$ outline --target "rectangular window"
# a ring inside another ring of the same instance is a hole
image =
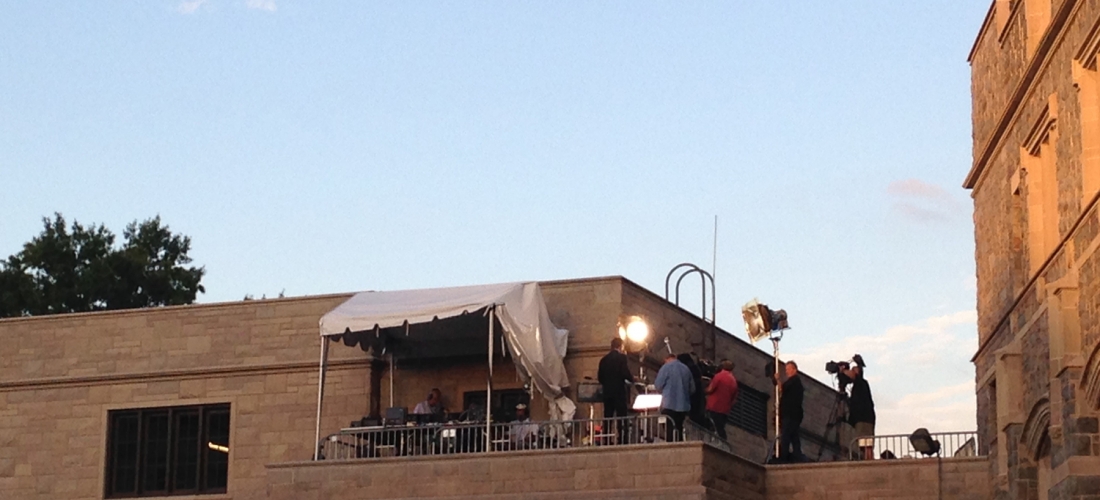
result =
[[[521,404],[530,405],[530,394],[523,389],[504,389],[492,391],[492,404],[491,408],[493,420],[499,422],[510,422],[515,419],[516,405]],[[463,411],[480,411],[484,412],[486,397],[486,391],[470,391],[463,394]]]
[[[728,414],[728,423],[756,435],[767,436],[767,424],[768,402],[769,398],[768,394],[754,389],[741,383],[737,399]]]
[[[229,404],[108,411],[107,469],[104,495],[109,498],[159,496],[182,494],[203,494],[224,493],[227,487],[229,431]]]

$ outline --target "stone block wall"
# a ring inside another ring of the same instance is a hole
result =
[[[997,0],[980,32],[970,58],[972,73],[974,164],[964,186],[973,190],[975,228],[979,349],[975,356],[980,450],[989,452],[990,479],[997,498],[1082,498],[1090,492],[1082,487],[1100,475],[1100,459],[1092,430],[1100,402],[1082,399],[1090,390],[1083,377],[1100,344],[1100,290],[1096,249],[1100,242],[1096,180],[1100,174],[1100,115],[1097,71],[1093,65],[1100,24],[1100,0]],[[1035,16],[1047,8],[1050,17]],[[1054,202],[1042,201],[1052,192]]]
[[[351,295],[337,295],[0,320],[0,453],[0,498],[103,498],[108,412],[113,410],[228,403],[230,407],[229,497],[242,498],[266,486],[265,464],[311,459],[314,444],[320,341],[318,319]],[[658,336],[669,335],[678,350],[698,350],[712,326],[620,277],[545,283],[543,289],[553,321],[571,332],[566,368],[573,384],[595,373],[623,314],[642,314],[653,320]],[[370,412],[373,395],[381,407],[389,406],[389,368],[358,348],[330,342],[321,436],[334,432]],[[395,406],[413,407],[431,387],[440,387],[451,410],[461,409],[463,392],[484,390],[487,372],[483,360],[467,360],[439,366],[397,364],[393,393]],[[718,356],[735,360],[737,377],[758,390],[770,392],[771,387],[759,372],[770,356],[718,329],[712,345]],[[767,441],[732,425],[728,427],[735,452],[754,461],[763,461]],[[496,360],[493,389],[517,388],[522,386],[509,359]],[[821,421],[815,401],[828,389],[807,378],[807,423]],[[650,355],[643,364],[632,358],[635,370],[645,364],[651,381],[659,360]],[[600,405],[580,404],[577,416],[602,415]],[[546,403],[536,395],[532,406],[535,419],[546,416]],[[733,482],[723,471],[712,470],[706,481]],[[372,361],[379,385],[377,394],[371,395]]]
[[[517,452],[483,455],[443,457],[410,457],[353,462],[305,462],[273,464],[268,467],[267,489],[245,498],[264,498],[294,500],[337,498],[385,499],[417,498],[570,499],[610,498],[622,499],[765,500],[763,467],[698,443],[671,444],[565,450],[554,452]]]
[[[934,459],[880,460],[865,462],[854,462],[769,466],[766,475],[767,500],[869,500],[876,499],[937,500],[987,500],[993,497],[985,458],[953,459],[939,461]]]
[[[220,403],[230,403],[229,495],[234,497],[265,488],[267,462],[311,459],[313,450],[318,373],[316,356],[320,353],[316,319],[344,299],[337,297],[244,302],[224,305],[62,316],[51,318],[0,320],[0,348],[5,374],[0,383],[0,497],[24,499],[103,498],[108,414],[110,410]],[[328,374],[324,427],[337,428],[366,412],[368,366],[348,355],[337,360]],[[241,345],[224,343],[230,337]]]

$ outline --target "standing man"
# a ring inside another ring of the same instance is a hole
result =
[[[672,419],[673,425],[667,427],[666,440],[673,441],[677,436],[676,431],[681,431],[678,435],[682,437],[684,419],[691,410],[691,395],[696,389],[691,371],[688,367],[678,360],[676,356],[670,352],[667,356],[663,365],[658,372],[654,385],[657,390],[662,395],[661,412]]]
[[[785,379],[782,383],[780,394],[780,454],[778,458],[781,462],[794,462],[803,460],[800,439],[800,430],[803,417],[803,386],[799,377],[797,364],[793,361],[788,361],[785,365]],[[779,373],[775,374],[777,384],[779,380]]]
[[[703,390],[702,371],[697,364],[690,353],[681,353],[676,358],[687,367],[691,372],[694,384],[694,388],[690,398],[691,404],[691,409],[689,413],[690,418],[702,427],[707,428],[710,423],[706,417],[706,395]]]
[[[621,417],[627,417],[629,405],[629,384],[633,383],[634,379],[629,370],[627,357],[624,351],[623,339],[616,337],[611,340],[611,350],[599,362],[597,378],[601,385],[604,411],[604,418]],[[618,434],[620,443],[624,443],[627,436],[627,425],[619,425]]]
[[[736,378],[732,375],[733,364],[729,359],[723,359],[720,363],[720,371],[714,376],[706,390],[706,409],[711,420],[714,424],[717,433],[723,440],[727,440],[726,427],[726,422],[730,411],[737,398],[739,390]]]
[[[869,385],[864,376],[864,369],[865,365],[861,356],[857,354],[853,356],[854,365],[842,372],[852,380],[851,395],[849,399],[849,420],[855,431],[855,437],[859,439],[859,446],[863,460],[874,460],[874,444],[875,422],[876,418],[874,404]]]

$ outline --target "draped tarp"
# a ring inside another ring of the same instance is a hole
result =
[[[470,328],[490,308],[494,308],[504,341],[521,377],[530,382],[562,413],[571,413],[576,406],[563,395],[563,388],[570,385],[562,360],[567,350],[567,332],[551,323],[538,283],[532,282],[401,291],[358,293],[320,318],[320,334],[325,337],[341,336],[348,345],[376,346],[390,338],[388,345],[416,352],[408,354],[437,357],[439,352],[457,352],[443,347],[450,345],[467,347],[479,345],[487,349],[487,330]],[[474,335],[482,339],[478,345],[469,341]],[[455,320],[450,327],[443,321],[451,318]]]

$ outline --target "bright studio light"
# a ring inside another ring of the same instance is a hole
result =
[[[634,315],[627,319],[626,324],[620,324],[619,332],[620,338],[638,343],[644,342],[647,338],[649,334],[649,329],[648,324],[640,317]]]

